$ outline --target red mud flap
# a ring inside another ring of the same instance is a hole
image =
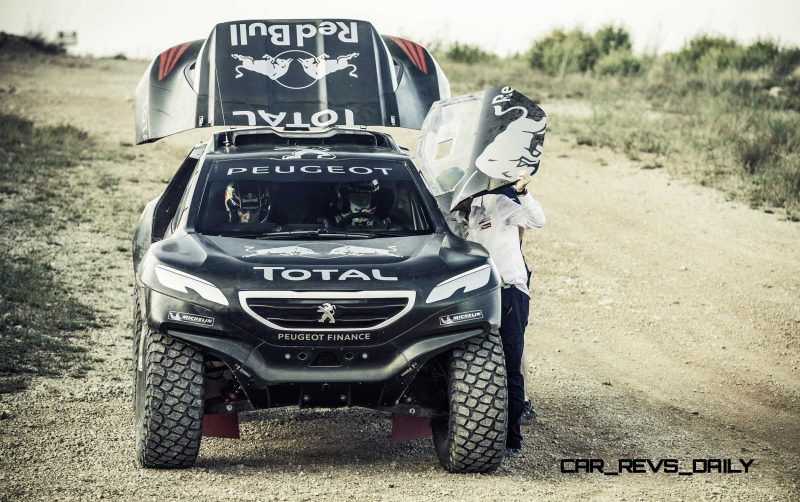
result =
[[[202,436],[207,437],[213,437],[235,439],[240,439],[240,433],[238,419],[238,414],[232,413],[230,414],[204,414],[202,426]]]
[[[413,417],[408,415],[393,413],[392,432],[392,442],[395,444],[415,439],[433,436],[430,424],[430,419],[426,417]]]

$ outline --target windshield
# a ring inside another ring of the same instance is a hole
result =
[[[342,160],[327,165],[313,160],[301,164],[296,160],[258,159],[238,159],[213,162],[204,192],[196,226],[198,232],[206,234],[271,238],[297,237],[302,238],[351,235],[360,238],[382,235],[412,235],[433,233],[433,226],[427,210],[405,164],[398,161],[364,159]]]

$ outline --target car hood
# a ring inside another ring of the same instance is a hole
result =
[[[412,289],[422,293],[428,291],[439,282],[463,272],[489,263],[488,254],[481,246],[444,233],[417,236],[381,237],[371,239],[263,240],[201,235],[192,233],[176,237],[154,244],[145,259],[150,270],[156,265],[162,265],[196,276],[212,283],[227,293],[250,290],[326,290],[351,291],[371,289]]]
[[[201,238],[205,243],[216,248],[226,255],[248,263],[261,264],[265,263],[298,265],[303,264],[313,265],[338,264],[382,264],[402,262],[416,256],[430,243],[440,240],[432,234],[420,236],[388,237],[365,239],[277,240],[259,240],[225,237],[211,237],[205,236]]]

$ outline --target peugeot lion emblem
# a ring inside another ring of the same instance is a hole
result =
[[[317,307],[317,312],[322,314],[322,315],[318,322],[323,323],[328,322],[335,323],[334,313],[336,308],[335,305],[328,303],[324,303]]]

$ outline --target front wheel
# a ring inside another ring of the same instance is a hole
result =
[[[194,465],[200,446],[204,408],[204,363],[202,354],[189,346],[172,338],[146,329],[142,345],[142,366],[136,368],[135,391],[135,418],[137,459],[141,466],[155,468],[186,468]]]
[[[490,333],[469,340],[461,347],[454,349],[449,362],[448,376],[449,418],[431,420],[435,450],[441,464],[448,472],[491,472],[499,466],[505,452],[507,421],[507,388],[505,362],[500,335]]]

